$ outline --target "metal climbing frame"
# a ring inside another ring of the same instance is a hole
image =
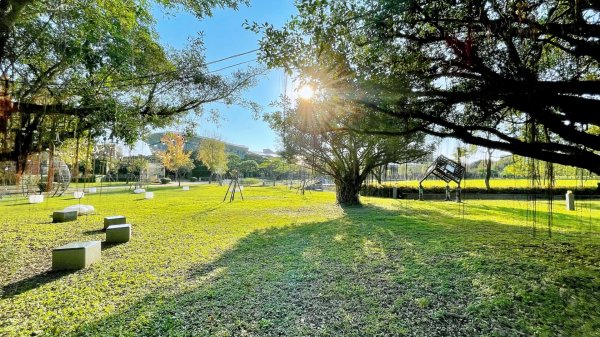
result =
[[[446,182],[447,185],[451,180],[457,184],[457,195],[456,200],[460,203],[460,183],[464,176],[465,168],[458,163],[442,155],[440,155],[429,167],[423,177],[419,181],[419,200],[423,200],[423,191],[422,182],[432,174]],[[446,200],[450,200],[450,190],[448,184],[446,187]]]
[[[48,193],[52,193],[52,196],[61,196],[65,193],[69,186],[71,181],[71,173],[68,167],[64,161],[59,157],[55,155],[52,159],[46,154],[44,152],[44,157],[40,164],[40,171],[41,181],[46,181],[49,173],[53,171],[53,176],[51,179],[53,183],[52,188]],[[54,166],[50,171],[50,165]]]

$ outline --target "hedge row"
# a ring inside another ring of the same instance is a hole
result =
[[[542,188],[526,188],[500,187],[492,188],[488,190],[484,188],[472,187],[466,187],[461,190],[462,193],[475,194],[518,194],[522,195],[533,194],[546,194],[548,189]],[[365,196],[383,197],[392,198],[394,186],[368,185],[363,185],[360,191],[360,195]],[[565,194],[569,190],[578,195],[596,195],[600,194],[600,189],[592,187],[576,188],[567,188],[561,187],[559,188],[555,188],[551,191],[555,195]],[[404,194],[418,194],[418,187],[414,187],[398,186],[398,197]],[[431,194],[445,194],[445,187],[437,186],[435,187],[429,187],[425,188],[424,193]],[[451,187],[453,193],[456,187]]]

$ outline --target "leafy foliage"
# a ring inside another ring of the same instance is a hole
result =
[[[279,158],[275,157],[275,158],[270,157],[265,159],[262,163],[259,164],[259,168],[265,176],[265,177],[269,177],[273,179],[273,184],[285,174],[292,171],[293,167],[286,162],[283,158]]]
[[[217,139],[207,138],[203,139],[199,146],[197,154],[197,159],[201,161],[211,172],[211,174],[215,174],[220,177],[224,174],[227,169],[227,156],[225,150],[225,144]]]
[[[237,176],[239,171],[238,172],[239,166],[242,160],[241,159],[238,155],[234,154],[229,154],[227,157],[227,172],[232,176]]]
[[[193,163],[190,157],[192,153],[184,150],[185,140],[183,135],[171,132],[167,132],[161,139],[161,141],[166,147],[165,151],[156,152],[158,156],[167,170],[174,172],[179,183],[181,183],[180,178],[181,174],[192,170],[194,167]]]
[[[298,160],[301,164],[309,166],[321,174],[333,177],[337,190],[337,201],[342,204],[358,204],[358,190],[365,179],[377,168],[390,163],[403,163],[421,158],[428,152],[429,148],[422,133],[412,133],[405,135],[376,135],[360,133],[354,129],[356,124],[369,120],[374,123],[394,123],[399,124],[397,120],[382,118],[373,115],[371,110],[355,104],[350,104],[338,101],[333,97],[324,94],[324,97],[316,98],[310,101],[301,100],[293,107],[290,102],[282,101],[282,110],[265,116],[270,124],[279,134],[283,142],[285,156]],[[361,121],[353,120],[361,115]]]
[[[208,71],[204,57],[204,47],[200,38],[195,39],[183,50],[167,50],[159,44],[152,15],[152,1],[101,1],[52,0],[41,2],[26,0],[8,0],[1,3],[0,18],[0,71],[7,74],[10,86],[9,93],[14,104],[10,110],[3,113],[3,120],[9,117],[9,126],[0,135],[7,145],[1,149],[0,159],[18,161],[18,171],[23,170],[23,159],[39,146],[45,149],[58,133],[63,140],[87,130],[95,137],[108,131],[110,139],[119,139],[131,144],[142,134],[147,126],[162,127],[174,121],[178,116],[190,112],[202,113],[202,105],[208,102],[244,103],[238,94],[240,90],[252,84],[258,70],[240,71],[227,78]],[[233,7],[247,3],[243,0],[162,0],[157,2],[165,7],[191,11],[199,18],[210,15],[213,7]]]
[[[547,197],[548,189],[541,187],[532,188],[530,187],[512,186],[492,187],[494,188],[480,187],[470,184],[469,186],[461,188],[461,194],[509,194],[513,197],[520,195],[524,197],[531,195],[537,195],[542,199]],[[418,182],[413,182],[413,186],[405,185],[401,185],[396,187],[388,185],[365,185],[361,186],[360,193],[361,196],[367,196],[392,198],[394,188],[396,188],[399,198],[405,198],[407,194],[412,194],[413,198],[418,197]],[[600,195],[600,191],[597,186],[581,187],[571,186],[573,187],[557,187],[552,190],[552,195],[563,197],[567,191],[571,191],[577,196],[595,196]],[[445,182],[425,187],[425,193],[437,194],[441,196],[445,196]],[[452,192],[455,193],[454,188]]]
[[[599,44],[600,7],[597,1],[572,1],[550,0],[528,1],[468,1],[383,0],[379,1],[307,1],[298,3],[299,14],[280,30],[270,25],[250,25],[251,29],[265,33],[262,41],[263,59],[271,66],[281,66],[313,78],[326,90],[336,92],[345,100],[359,103],[400,120],[414,119],[419,122],[412,129],[443,137],[459,138],[466,142],[560,164],[581,167],[600,174],[600,137],[594,131],[600,123]],[[407,130],[396,125],[371,125],[367,122],[363,127],[366,131],[404,134]],[[332,60],[346,65],[342,67],[332,66]],[[338,81],[343,75],[348,81]]]
[[[239,172],[243,174],[245,176],[249,176],[257,172],[259,167],[256,161],[252,160],[244,160],[239,163],[238,168]]]

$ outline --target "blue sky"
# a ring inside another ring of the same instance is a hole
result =
[[[252,0],[250,7],[242,6],[236,11],[229,9],[215,9],[212,17],[199,20],[187,12],[183,11],[165,13],[163,9],[158,7],[153,11],[157,22],[156,29],[164,46],[179,49],[185,47],[189,38],[203,34],[206,61],[210,62],[258,48],[259,36],[243,28],[244,21],[263,23],[268,22],[279,28],[297,12],[292,0]],[[216,124],[203,117],[196,131],[201,136],[217,137],[224,141],[249,147],[252,151],[261,151],[267,148],[276,150],[280,147],[277,135],[260,119],[256,120],[251,112],[242,107],[208,103],[205,107],[206,116],[211,109],[218,109],[222,118]],[[284,92],[284,73],[280,70],[270,70],[266,76],[260,78],[257,85],[244,93],[245,97],[259,103],[266,110],[272,109],[268,106]],[[435,151],[434,156],[441,154],[452,156],[456,147],[463,144],[455,139],[448,139],[441,142]],[[256,59],[255,52],[211,65],[208,69],[215,70],[241,62]],[[139,141],[134,152],[149,154],[149,148]],[[218,72],[222,75],[239,67],[235,67],[229,70]],[[473,160],[482,156],[479,152],[470,159]],[[292,84],[288,83],[287,94],[292,90]],[[247,63],[256,66],[257,62]]]
[[[278,27],[283,25],[296,11],[292,0],[253,0],[250,7],[242,7],[236,11],[229,9],[218,9],[214,11],[213,16],[200,20],[183,11],[165,14],[159,7],[154,12],[157,23],[156,29],[164,46],[180,49],[186,45],[189,37],[195,37],[202,31],[206,50],[205,55],[208,62],[258,48],[259,36],[241,27],[245,21],[262,23],[268,22]],[[278,138],[265,122],[255,119],[251,112],[242,107],[217,104],[205,105],[205,111],[219,109],[221,117],[218,123],[212,123],[206,118],[202,118],[197,133],[203,136],[217,136],[227,142],[248,146],[251,150],[260,151],[266,148],[276,150],[278,146]],[[283,90],[284,74],[279,70],[272,70],[265,76],[260,78],[258,84],[244,93],[245,97],[253,100],[267,109],[269,104],[277,99]],[[213,70],[256,58],[256,54],[253,53],[210,65],[208,69]],[[246,65],[259,65],[255,61]],[[219,74],[227,74],[227,71],[223,71]]]

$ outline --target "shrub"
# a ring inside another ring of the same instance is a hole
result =
[[[196,182],[199,180],[195,177],[191,177],[190,180],[190,182]]]
[[[48,184],[47,186],[47,182],[39,182],[38,184],[39,192],[41,193],[46,191]]]
[[[161,184],[167,184],[171,182],[171,179],[169,178],[161,178],[160,180]]]
[[[465,188],[462,188],[461,192],[471,194],[517,194],[521,195],[536,194],[542,195],[547,193],[547,189],[543,188],[501,187],[492,188],[488,190],[484,188],[476,187],[469,187]],[[392,198],[393,194],[393,186],[374,185],[362,185],[360,192],[360,196],[372,196],[377,197]],[[575,188],[571,188],[557,187],[552,190],[552,195],[564,195],[569,189],[577,195],[596,195],[599,193],[598,189],[593,187]],[[418,194],[418,187],[397,186],[399,198],[404,194]],[[441,186],[425,187],[425,193],[434,194],[445,194],[445,187]],[[451,189],[453,193],[456,188],[456,184],[451,184]]]
[[[240,180],[240,184],[241,184],[245,186],[256,185],[262,185],[263,180],[256,178],[243,178],[241,179]]]

